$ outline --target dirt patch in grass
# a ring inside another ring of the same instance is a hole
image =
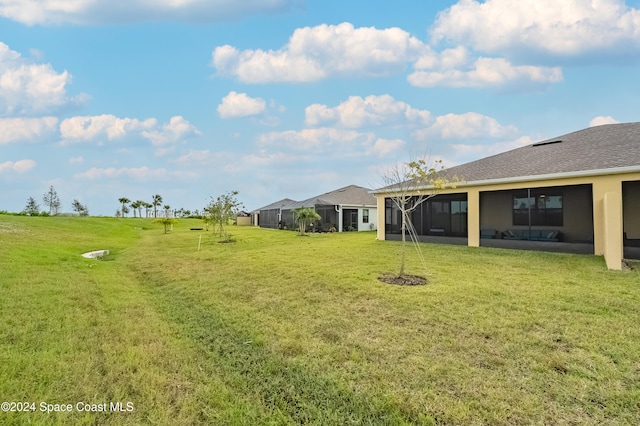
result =
[[[424,277],[416,275],[402,274],[404,275],[386,274],[378,277],[379,280],[383,282],[388,284],[408,286],[426,285],[428,280]]]

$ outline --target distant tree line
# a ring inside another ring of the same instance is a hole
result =
[[[43,196],[42,201],[47,210],[41,210],[40,204],[36,200],[36,199],[30,196],[27,201],[24,209],[18,214],[30,216],[54,216],[60,214],[61,203],[60,199],[53,185],[52,184]],[[89,216],[89,211],[86,204],[82,204],[79,200],[74,199],[71,205],[72,210],[80,216]]]
[[[116,217],[127,217],[128,214],[132,213],[134,218],[173,218],[182,218],[186,217],[197,218],[202,218],[204,212],[197,209],[192,211],[184,208],[172,209],[170,205],[163,203],[163,197],[157,193],[151,196],[151,203],[140,199],[133,201],[125,196],[118,199],[120,206],[115,212]]]

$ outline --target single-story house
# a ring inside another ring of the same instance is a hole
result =
[[[640,122],[596,126],[553,138],[448,169],[444,175],[448,177],[456,176],[463,181],[455,187],[444,190],[422,204],[412,212],[411,218],[418,234],[426,239],[463,242],[470,246],[491,246],[521,248],[546,249],[555,246],[571,251],[572,245],[585,247],[596,255],[604,255],[608,269],[621,269],[624,253],[636,253],[640,240]],[[400,232],[401,216],[391,197],[397,191],[397,187],[390,186],[371,191],[377,197],[378,215],[378,239],[395,239]],[[433,189],[429,186],[417,186],[411,189],[415,194]]]
[[[255,210],[252,213],[252,225],[264,228],[269,228],[278,229],[281,225],[282,210],[291,208],[289,207],[297,202],[288,198],[283,199],[275,202]]]
[[[288,229],[295,229],[296,225],[294,210],[303,207],[312,207],[322,218],[313,224],[314,231],[362,231],[376,229],[377,225],[376,199],[369,189],[354,185],[350,185],[345,187],[297,202],[287,198],[258,209],[253,213],[258,217],[254,223],[261,227]]]

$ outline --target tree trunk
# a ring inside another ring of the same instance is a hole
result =
[[[401,232],[402,238],[401,249],[401,253],[400,270],[399,275],[401,276],[405,274],[405,270],[406,248],[406,219],[407,213],[403,206],[402,213]]]

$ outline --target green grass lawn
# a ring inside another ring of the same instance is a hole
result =
[[[378,275],[398,270],[399,243],[375,241],[375,233],[317,234],[299,238],[294,232],[231,227],[236,243],[220,244],[211,232],[188,230],[199,223],[183,219],[165,236],[162,225],[143,219],[0,216],[0,401],[35,402],[35,412],[0,412],[0,424],[375,424],[517,424],[640,424],[640,270],[608,271],[601,257],[424,244],[430,275],[426,286],[402,287],[380,283]],[[78,401],[100,409],[102,403],[130,402],[131,412],[84,412],[77,409]],[[73,404],[72,412],[42,412],[41,404]],[[83,259],[80,253],[107,248],[112,254],[101,260]],[[408,273],[422,273],[419,260],[409,251]]]

